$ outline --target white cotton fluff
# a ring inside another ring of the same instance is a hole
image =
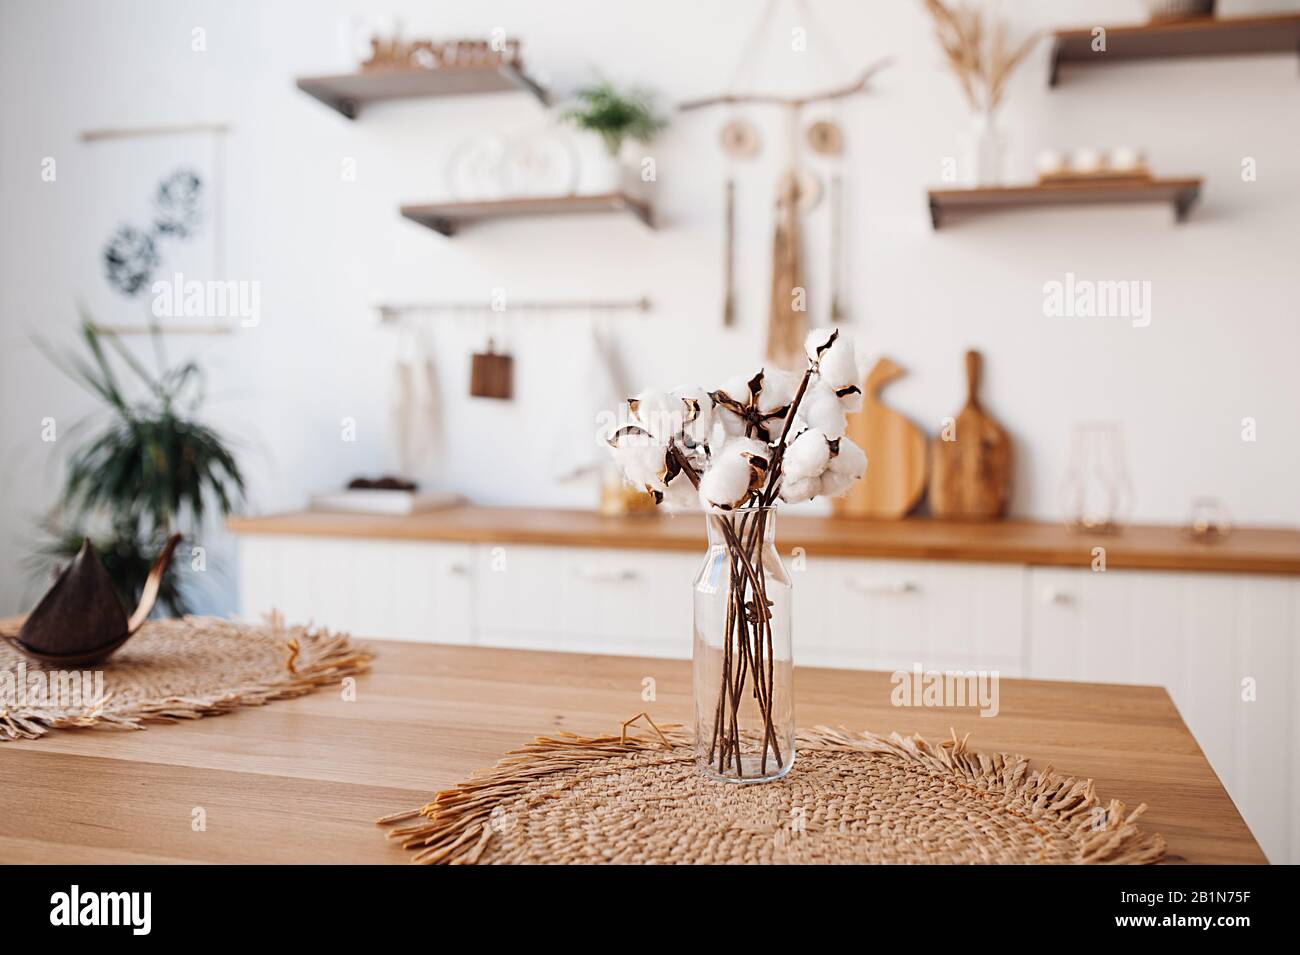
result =
[[[830,448],[825,433],[815,428],[809,428],[797,436],[787,447],[782,460],[782,467],[785,483],[795,482],[810,478],[818,478],[827,467],[830,459]]]
[[[793,400],[802,375],[779,369],[766,369],[764,373],[763,386],[758,398],[758,410],[765,414],[778,411],[789,406]],[[780,417],[772,420],[782,420]]]
[[[828,455],[824,464],[817,473],[807,476],[792,476],[789,465],[789,457],[796,447],[808,435],[820,436],[822,444],[826,444],[825,436],[809,429],[800,435],[787,449],[783,469],[785,473],[780,494],[781,498],[788,503],[799,503],[820,496],[837,496],[845,492],[851,484],[865,473],[867,462],[864,452],[849,437],[841,437],[838,441],[838,454]]]
[[[632,419],[641,427],[650,432],[659,443],[664,445],[682,430],[686,407],[679,399],[665,392],[655,389],[646,389],[629,401]]]
[[[868,464],[867,457],[860,447],[846,436],[839,439],[839,452],[831,458],[826,471],[822,476],[822,494],[826,496],[837,496],[843,493],[857,480],[865,474]]]
[[[836,395],[829,385],[818,376],[811,379],[799,408],[798,417],[807,428],[819,430],[827,437],[833,439],[843,434],[848,426],[843,403]]]
[[[753,376],[753,374],[733,377],[722,384],[716,391],[742,406],[747,405],[750,397],[748,382]],[[734,436],[744,434],[746,428],[744,419],[721,404],[717,404],[714,409],[715,419],[721,423],[726,434]]]
[[[749,454],[766,459],[770,458],[771,450],[763,442],[742,437],[730,439],[715,456],[711,467],[701,478],[699,496],[706,507],[732,508],[741,505],[749,493],[753,481],[761,474],[745,455]]]
[[[611,449],[614,460],[629,482],[638,486],[663,491],[665,486],[663,480],[666,470],[666,451],[649,436],[633,433],[621,435]]]
[[[824,347],[837,330],[826,328],[815,330],[809,334],[805,342],[805,350],[810,360],[818,363],[819,376],[833,391],[838,392],[851,387],[861,388],[862,376],[859,369],[853,339],[841,332],[829,348]],[[862,396],[857,392],[844,396],[847,411],[858,411],[862,405]],[[818,356],[818,349],[824,349]]]
[[[681,429],[691,441],[697,444],[708,442],[714,427],[715,419],[713,402],[706,389],[699,386],[683,386],[674,389],[671,393],[672,397],[682,404],[683,412],[683,425]],[[691,406],[698,408],[698,413],[692,421]]]
[[[699,496],[694,486],[684,472],[679,474],[670,481],[663,492],[662,506],[673,511],[698,509],[700,502]]]
[[[787,503],[801,503],[812,499],[820,493],[821,487],[821,479],[817,477],[804,478],[792,481],[788,477],[783,481],[780,493],[781,499]]]

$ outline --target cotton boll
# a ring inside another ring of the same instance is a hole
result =
[[[808,428],[819,430],[828,438],[834,439],[843,434],[847,426],[847,421],[843,404],[830,387],[819,378],[814,378],[809,384],[799,408],[799,417]]]
[[[662,505],[671,511],[692,510],[698,509],[700,502],[699,496],[694,486],[684,472],[680,473],[668,483],[663,493]]]
[[[838,342],[838,328],[824,327],[811,330],[806,337],[804,345],[806,354],[810,362],[818,362],[823,354],[832,346],[832,339]]]
[[[856,478],[865,474],[868,465],[868,460],[864,451],[851,439],[847,437],[841,437],[838,444],[838,453],[833,456],[829,466],[832,471],[851,474]]]
[[[821,493],[821,478],[813,477],[791,480],[787,472],[779,494],[780,498],[787,503],[801,503],[812,499]]]
[[[628,402],[632,418],[661,444],[665,444],[682,430],[686,407],[679,399],[665,392],[655,389],[647,389]]]
[[[703,387],[677,387],[671,394],[676,401],[681,404],[683,412],[683,424],[681,429],[690,440],[697,444],[708,442],[715,424],[714,402]]]
[[[636,433],[624,433],[612,440],[611,451],[615,462],[629,481],[634,485],[662,491],[665,486],[663,481],[667,468],[665,449],[659,445],[647,435]]]
[[[837,495],[865,474],[868,464],[867,456],[858,445],[847,437],[840,437],[838,445],[838,453],[831,457],[826,472],[823,476],[824,493],[828,495]]]
[[[782,466],[785,480],[788,482],[819,477],[828,465],[830,460],[830,448],[825,433],[815,428],[810,428],[804,431],[789,444],[784,454]]]
[[[724,508],[730,508],[740,505],[748,494],[752,475],[752,470],[747,461],[739,458],[716,460],[713,467],[701,477],[699,496],[706,505]]]
[[[761,391],[758,397],[757,407],[761,414],[769,414],[788,407],[792,402],[802,375],[778,369],[765,370]]]
[[[830,349],[823,353],[819,366],[819,375],[835,390],[851,386],[860,386],[861,382],[858,375],[854,344],[851,338],[840,335]]]
[[[716,456],[710,469],[702,476],[699,490],[702,501],[708,506],[727,509],[742,505],[753,487],[761,481],[766,468],[758,466],[757,461],[767,462],[771,451],[763,442],[745,438],[734,438],[728,442]]]
[[[728,435],[744,435],[746,428],[745,418],[734,409],[747,407],[751,397],[748,382],[753,378],[754,374],[735,376],[728,380],[712,393],[715,419],[720,422]]]
[[[852,339],[835,329],[818,329],[809,334],[805,343],[805,348],[810,360],[816,363],[820,377],[836,392],[852,387],[860,387],[862,379],[857,363],[855,346]]]

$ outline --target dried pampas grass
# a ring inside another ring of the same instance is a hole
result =
[[[950,6],[942,0],[921,0],[934,23],[936,36],[952,71],[957,78],[972,110],[984,114],[992,114],[1002,102],[1010,76],[1029,54],[1039,38],[1039,33],[1032,33],[1017,45],[1011,45],[1006,21],[965,3]]]

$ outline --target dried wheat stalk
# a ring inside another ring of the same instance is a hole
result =
[[[1029,54],[1040,35],[1033,32],[1016,46],[1010,43],[1006,21],[964,3],[950,6],[942,0],[921,0],[934,23],[935,33],[950,68],[958,80],[971,109],[982,114],[992,114],[1002,102],[1010,76]]]

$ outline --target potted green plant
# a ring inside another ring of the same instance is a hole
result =
[[[590,134],[589,141],[599,146],[585,150],[582,180],[584,192],[597,193],[617,191],[625,187],[627,163],[631,158],[625,148],[630,142],[649,143],[667,126],[667,120],[656,111],[653,96],[645,90],[633,88],[621,90],[607,80],[577,90],[573,104],[560,115],[562,121]]]
[[[224,438],[196,417],[203,398],[201,369],[191,361],[154,375],[113,336],[102,336],[84,316],[80,331],[87,353],[57,350],[43,342],[37,342],[56,367],[103,402],[111,419],[72,454],[60,503],[43,525],[50,538],[38,560],[46,566],[51,558],[60,561],[74,557],[85,537],[91,538],[124,606],[135,606],[154,556],[169,534],[182,532],[191,546],[198,538],[205,517],[214,510],[223,516],[230,514],[244,497],[244,478]],[[158,604],[175,615],[189,610],[173,565],[164,575]],[[105,342],[143,386],[143,397],[129,398],[109,358]]]

